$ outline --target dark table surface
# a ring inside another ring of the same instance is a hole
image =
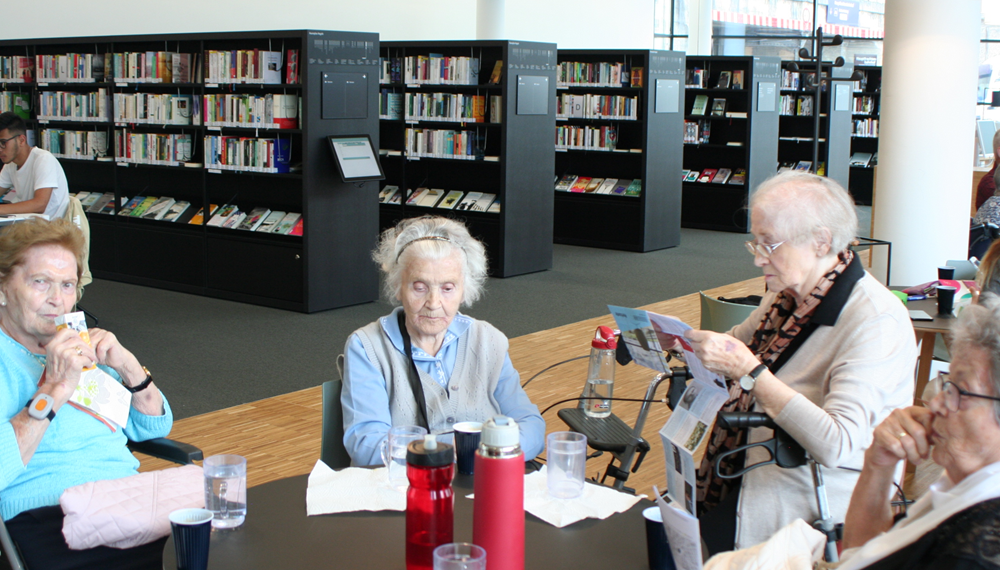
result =
[[[209,570],[244,569],[405,569],[405,513],[400,511],[362,512],[315,516],[306,516],[306,500],[307,474],[265,484],[248,489],[248,511],[246,522],[238,529],[227,531],[213,531],[210,549]],[[647,569],[647,562],[644,520],[640,511],[653,504],[643,499],[628,512],[616,514],[604,520],[586,519],[563,528],[556,528],[526,513],[526,569]],[[455,542],[472,542],[472,501],[464,497],[472,492],[473,477],[458,475],[455,481],[454,538]],[[173,540],[168,538],[164,552],[164,569],[175,570],[176,564]]]
[[[948,317],[942,317],[937,314],[937,300],[935,296],[930,298],[917,301],[908,301],[906,306],[908,310],[922,310],[935,319],[932,321],[912,321],[914,329],[920,332],[926,332],[945,333],[949,331],[952,325],[956,320],[954,316]]]

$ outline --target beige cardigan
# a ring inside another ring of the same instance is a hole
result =
[[[839,466],[861,469],[864,451],[870,444],[873,430],[893,409],[912,405],[914,393],[914,374],[917,355],[914,331],[905,306],[869,274],[865,273],[856,283],[833,326],[819,326],[775,375],[798,393],[774,420],[822,464],[830,510],[836,522],[843,522],[858,473],[835,468]],[[738,509],[736,548],[746,548],[764,541],[798,517],[810,524],[819,517],[811,471],[808,466],[785,470],[771,464],[754,470],[744,475]],[[747,344],[777,294],[769,293],[748,319],[729,332]],[[747,454],[747,465],[767,460],[768,452],[756,448]],[[770,439],[771,429],[759,428],[751,431],[750,442]]]

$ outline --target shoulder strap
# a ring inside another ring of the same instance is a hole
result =
[[[419,374],[412,356],[412,348],[410,336],[406,328],[405,317],[405,311],[398,312],[398,324],[403,341],[403,346],[405,355],[410,366],[410,371],[408,378],[416,403],[418,424],[426,429],[430,432],[426,408],[426,401]]]

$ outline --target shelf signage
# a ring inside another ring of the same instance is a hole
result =
[[[827,23],[832,24],[857,27],[859,24],[860,0],[829,0],[827,7]]]

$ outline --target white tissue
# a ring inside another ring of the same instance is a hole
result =
[[[334,471],[321,461],[317,462],[308,478],[307,497],[307,516],[345,512],[394,510],[392,511],[406,511],[406,494],[390,486],[388,482],[387,469],[348,468],[338,471]]]

